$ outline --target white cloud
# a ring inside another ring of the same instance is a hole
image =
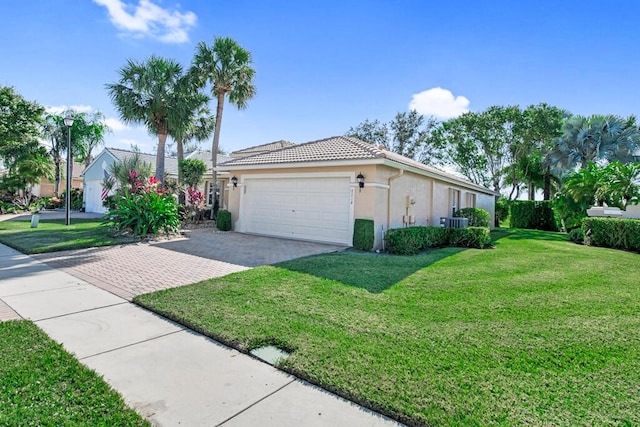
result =
[[[410,110],[415,110],[419,113],[425,115],[432,115],[442,119],[446,119],[456,117],[469,111],[468,107],[470,102],[465,96],[454,96],[452,92],[448,90],[439,87],[435,87],[413,95],[409,106]]]
[[[104,124],[106,124],[110,129],[111,130],[115,132],[122,131],[129,129],[127,125],[123,123],[119,120],[115,118],[110,117],[103,120]]]
[[[90,106],[86,105],[69,105],[71,106],[63,105],[59,105],[57,106],[46,106],[45,109],[47,113],[55,114],[59,114],[68,110],[73,110],[79,113],[87,113],[92,111],[94,109]]]
[[[137,5],[126,3],[122,0],[93,0],[98,4],[107,8],[111,22],[118,28],[124,32],[134,36],[141,37],[148,36],[167,43],[183,43],[188,42],[188,30],[196,24],[197,16],[191,11],[183,13],[176,10],[165,9],[155,4],[150,0],[139,0]]]

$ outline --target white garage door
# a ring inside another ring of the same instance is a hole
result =
[[[95,180],[91,181],[86,181],[84,190],[85,210],[87,212],[101,213],[105,213],[106,209],[102,205],[102,201],[101,197],[103,186],[102,187],[103,181],[99,180]]]
[[[241,230],[245,232],[274,236],[351,245],[353,222],[352,191],[349,177],[305,177],[301,178],[246,178],[242,196],[241,217]]]

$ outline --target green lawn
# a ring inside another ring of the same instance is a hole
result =
[[[30,228],[30,221],[0,221],[0,242],[27,254],[34,254],[47,252],[103,246],[134,242],[138,240],[132,237],[114,235],[108,227],[101,225],[101,220],[81,219],[73,219],[69,226],[64,225],[64,220],[50,220],[40,221],[38,228]]]
[[[51,340],[33,323],[26,321],[11,321],[0,323],[0,426],[141,426],[150,424],[134,411],[126,406],[120,396],[92,371],[82,365],[60,345]]]
[[[210,336],[244,350],[271,342],[293,352],[291,357],[280,365],[283,369],[407,423],[425,425],[640,425],[640,255],[573,244],[563,234],[521,230],[495,232],[495,249],[441,249],[410,257],[369,254],[351,252],[322,255],[255,269],[192,285],[141,296],[135,301]]]

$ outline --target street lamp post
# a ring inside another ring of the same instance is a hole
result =
[[[66,195],[65,202],[66,208],[65,225],[70,225],[70,204],[71,200],[70,196],[72,175],[71,168],[71,138],[70,140],[71,132],[71,128],[75,119],[71,117],[64,117],[64,123],[68,128],[67,158],[67,164]]]

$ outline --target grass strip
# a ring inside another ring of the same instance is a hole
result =
[[[37,228],[30,228],[30,221],[23,221],[13,220],[0,222],[0,242],[26,254],[33,254],[114,245],[134,242],[140,240],[129,236],[114,235],[109,227],[102,225],[101,221],[88,219],[74,219],[69,226],[65,225],[63,220],[45,220],[40,222]]]
[[[10,321],[0,323],[0,426],[146,426],[151,425],[134,411],[126,406],[121,396],[109,387],[106,382],[94,372],[84,366],[58,344],[53,341],[33,323],[28,321]]]

